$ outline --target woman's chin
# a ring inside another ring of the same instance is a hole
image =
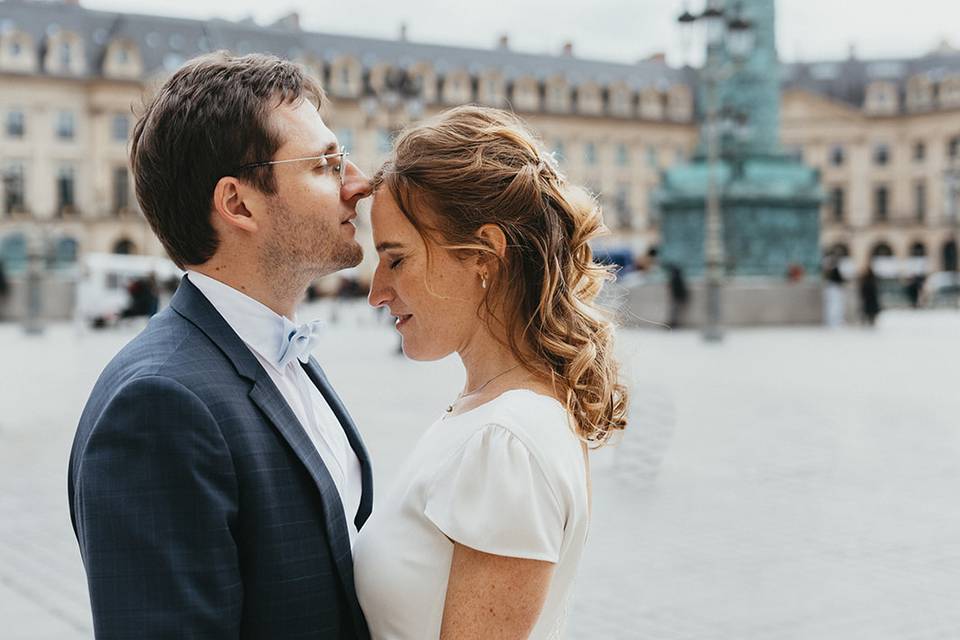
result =
[[[402,349],[403,353],[408,359],[416,361],[434,361],[442,359],[452,352],[448,350],[446,351],[437,348],[432,345],[422,345],[418,344],[414,341],[409,341],[403,338],[402,343]]]

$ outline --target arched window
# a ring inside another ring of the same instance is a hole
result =
[[[58,240],[55,245],[54,264],[55,267],[69,267],[76,263],[78,255],[78,243],[73,237],[63,237]]]
[[[129,238],[122,238],[115,242],[112,252],[115,254],[124,255],[131,255],[137,253],[136,246]]]
[[[14,233],[0,239],[0,261],[2,261],[7,273],[23,271],[26,267],[28,258],[26,237],[21,233]]]
[[[893,257],[894,255],[893,249],[885,242],[882,241],[875,244],[871,252],[871,258],[889,257]]]
[[[850,253],[849,246],[842,242],[837,242],[830,246],[825,252],[825,257],[842,258],[849,257]]]
[[[910,256],[915,257],[925,257],[927,254],[926,247],[923,242],[917,241],[912,244],[910,248]]]

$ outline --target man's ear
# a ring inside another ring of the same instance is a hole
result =
[[[485,224],[478,229],[476,234],[482,243],[490,247],[501,259],[505,258],[507,243],[506,237],[502,229],[498,225],[492,224]],[[482,262],[486,256],[482,253],[480,257]]]
[[[212,205],[214,216],[229,228],[250,232],[254,232],[258,230],[257,218],[254,214],[260,207],[259,194],[255,189],[242,183],[234,176],[223,176],[217,183],[214,190]]]

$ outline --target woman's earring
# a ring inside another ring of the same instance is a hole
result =
[[[481,279],[481,285],[482,289],[486,289],[487,287],[487,277],[485,273],[484,273],[480,275]]]

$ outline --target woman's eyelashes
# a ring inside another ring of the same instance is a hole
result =
[[[398,257],[390,260],[389,264],[389,268],[392,270],[396,269],[403,261],[405,259],[402,257]]]

